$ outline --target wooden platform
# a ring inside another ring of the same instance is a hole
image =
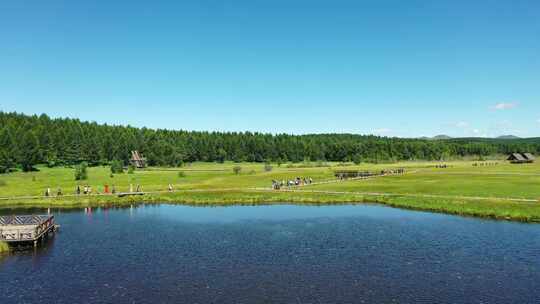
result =
[[[368,177],[374,176],[377,174],[372,172],[367,171],[353,170],[336,170],[338,171],[334,171],[334,173],[335,177],[340,178],[349,178]]]
[[[119,197],[132,196],[141,195],[145,195],[145,192],[119,192],[121,193],[117,193],[118,198]]]
[[[13,216],[0,216],[0,240],[9,243],[14,243],[33,242],[34,246],[37,246],[37,242],[47,237],[51,233],[55,232],[58,227],[55,223],[53,215],[15,215]]]

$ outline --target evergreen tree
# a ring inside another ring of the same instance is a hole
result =
[[[227,153],[225,149],[221,148],[219,148],[217,154],[216,160],[221,163],[223,163],[226,159],[227,157]]]
[[[0,173],[6,173],[10,171],[12,169],[11,168],[15,167],[15,163],[14,161],[6,150],[2,149],[0,151]]]
[[[117,160],[127,164],[131,150],[137,150],[146,156],[149,165],[170,166],[178,166],[184,162],[207,161],[223,162],[229,160],[237,162],[248,161],[261,162],[270,161],[274,162],[327,161],[355,161],[372,162],[410,160],[443,160],[469,156],[485,158],[490,155],[517,152],[540,153],[540,138],[506,140],[471,138],[436,140],[392,138],[349,134],[323,134],[297,135],[279,134],[275,135],[247,132],[199,132],[141,129],[131,127],[102,125],[95,123],[82,122],[76,119],[52,119],[45,115],[31,116],[15,113],[5,113],[0,111],[0,144],[2,167],[4,171],[9,167],[20,167],[24,170],[31,170],[36,163],[44,163],[51,166],[67,164],[72,165],[87,162],[91,165],[105,164]]]
[[[33,166],[36,165],[39,159],[39,144],[38,140],[36,136],[33,132],[26,132],[21,139],[19,147],[20,155],[19,162],[23,171],[28,172],[34,170]]]
[[[113,160],[111,163],[110,169],[112,174],[124,173],[124,169],[123,162],[118,160]]]
[[[82,163],[76,166],[75,169],[75,180],[85,180],[88,178],[87,169],[88,165],[86,162],[82,162]]]

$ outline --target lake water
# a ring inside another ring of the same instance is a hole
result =
[[[373,205],[311,206],[284,205],[249,207],[196,207],[164,205],[121,209],[97,209],[90,213],[82,211],[54,213],[61,229],[54,239],[38,250],[22,251],[0,259],[0,302],[5,303],[420,303],[540,303],[540,225],[490,221],[395,209]]]

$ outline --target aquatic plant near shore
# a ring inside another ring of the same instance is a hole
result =
[[[9,247],[7,243],[5,242],[0,241],[0,254],[9,252]]]

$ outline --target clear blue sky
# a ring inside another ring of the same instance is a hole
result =
[[[0,110],[48,114],[53,117],[76,117],[83,120],[170,129],[310,133],[344,132],[412,137],[445,133],[454,136],[494,136],[505,134],[524,136],[540,136],[540,1],[428,1],[383,1],[250,0],[242,1],[97,1],[18,0],[0,2]]]

